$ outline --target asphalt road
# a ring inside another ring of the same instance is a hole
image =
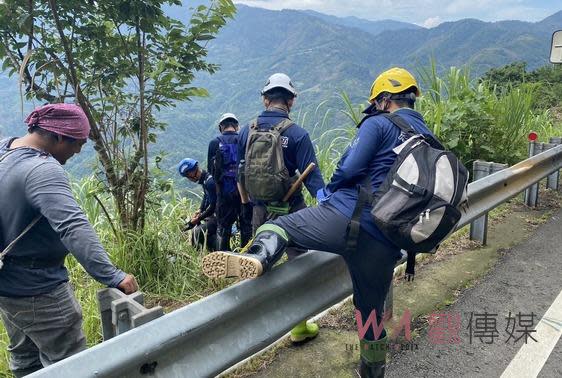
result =
[[[562,340],[560,336],[562,325],[562,210],[556,213],[546,224],[540,227],[524,242],[506,251],[494,268],[473,287],[464,291],[455,304],[442,310],[443,315],[424,331],[417,341],[417,349],[395,353],[387,368],[387,377],[501,377],[549,377],[562,377]],[[518,354],[524,343],[526,331],[538,341],[527,338],[528,345]],[[549,309],[548,321],[540,321]],[[520,335],[524,337],[515,342]],[[460,315],[460,324],[456,321]]]

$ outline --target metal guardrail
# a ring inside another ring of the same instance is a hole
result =
[[[457,229],[462,227],[504,202],[512,198],[540,180],[557,171],[562,167],[562,144],[557,146],[514,165],[477,181],[471,183],[468,188],[469,204],[469,208],[463,215]]]
[[[39,371],[29,377],[138,377],[148,375],[160,377],[206,377],[213,376],[271,344],[288,332],[293,325],[333,305],[351,294],[351,284],[346,266],[339,256],[317,251],[310,252],[282,265],[258,279],[244,281],[157,319]],[[470,208],[462,217],[459,228],[469,223],[562,167],[562,146],[557,146],[513,166],[474,182],[468,186]]]

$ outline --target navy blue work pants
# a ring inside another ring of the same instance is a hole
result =
[[[268,212],[265,205],[258,204],[253,206],[253,214],[252,223],[253,233],[255,234],[258,228],[265,223],[277,219],[279,215]],[[292,247],[291,248],[287,248],[285,252],[289,261],[295,258],[308,250]],[[289,209],[289,214],[295,213],[307,207],[303,199],[292,204]]]
[[[218,197],[216,214],[217,218],[217,230],[218,240],[221,245],[217,245],[217,250],[231,250],[230,242],[231,234],[231,230],[234,223],[238,221],[240,233],[240,239],[241,243],[240,247],[244,247],[252,236],[252,216],[251,205],[242,205],[238,191],[228,193],[219,193]]]
[[[346,236],[349,219],[332,206],[327,204],[322,204],[316,207],[307,208],[285,216],[280,217],[270,222],[281,227],[287,232],[289,239],[289,245],[301,248],[324,251],[334,253],[343,257],[349,270],[352,281],[355,307],[361,312],[364,324],[372,311],[376,310],[377,323],[380,324],[383,314],[384,302],[390,286],[395,265],[400,255],[398,248],[389,246],[379,241],[362,229],[359,234],[356,251],[346,251]],[[375,336],[370,326],[364,338],[368,340],[374,340]]]

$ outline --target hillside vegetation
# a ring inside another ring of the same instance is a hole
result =
[[[441,74],[453,66],[470,66],[471,77],[480,76],[490,69],[517,61],[526,61],[528,69],[533,70],[547,63],[550,38],[553,30],[562,25],[562,11],[536,23],[517,21],[486,22],[470,19],[444,23],[432,29],[420,28],[410,24],[337,18],[310,12],[286,10],[274,11],[238,5],[238,10],[234,20],[228,23],[213,41],[207,43],[209,62],[220,64],[220,70],[213,75],[198,74],[193,84],[208,89],[209,97],[181,103],[174,109],[163,110],[157,115],[160,121],[167,122],[169,126],[152,149],[152,156],[164,152],[160,165],[170,176],[177,161],[188,155],[204,161],[208,141],[217,133],[216,122],[221,113],[230,112],[237,114],[243,123],[250,121],[262,108],[259,92],[266,78],[273,72],[284,71],[290,75],[300,92],[294,114],[309,112],[319,103],[325,101],[333,108],[338,106],[338,92],[347,92],[355,104],[364,101],[372,81],[381,71],[394,65],[403,66],[415,72],[422,67],[428,67],[431,56],[438,62],[437,72]],[[22,114],[17,79],[1,79],[4,104],[0,109],[0,134],[22,133]],[[169,9],[172,17],[187,19],[186,7]],[[344,121],[340,116],[331,121],[337,125]],[[32,104],[26,104],[24,114],[31,108]],[[83,170],[88,164],[82,164],[79,170]]]

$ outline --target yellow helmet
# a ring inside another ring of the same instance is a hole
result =
[[[381,93],[386,92],[393,94],[399,93],[413,87],[415,88],[415,95],[420,97],[420,92],[416,81],[412,74],[402,68],[394,67],[380,74],[374,81],[371,87],[369,101],[370,102],[377,98]]]

